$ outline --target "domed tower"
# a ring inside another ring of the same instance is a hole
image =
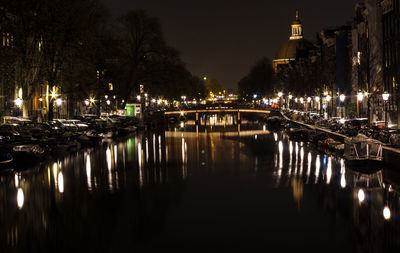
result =
[[[307,55],[308,50],[313,47],[311,43],[303,38],[303,26],[299,18],[298,10],[296,12],[296,18],[293,22],[291,26],[291,35],[288,41],[284,44],[281,47],[277,53],[273,61],[273,67],[276,73],[279,65],[286,65],[293,61],[294,61],[300,57]]]

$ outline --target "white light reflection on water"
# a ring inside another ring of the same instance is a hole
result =
[[[140,142],[139,142],[137,147],[138,157],[139,174],[139,186],[142,187],[143,185],[143,173],[142,169],[143,171],[142,164],[142,147]]]
[[[111,150],[109,146],[108,146],[106,150],[106,157],[108,172],[108,185],[110,190],[113,190],[112,179],[112,171],[111,173],[112,165],[112,159]]]
[[[328,159],[328,161],[326,174],[327,178],[326,183],[329,184],[330,184],[330,182],[332,175],[332,160],[330,156]]]
[[[283,167],[283,142],[281,141],[279,141],[279,169],[282,169]]]
[[[358,196],[359,203],[362,203],[365,199],[365,194],[363,189],[359,189],[358,193],[357,197]]]
[[[22,209],[22,208],[24,204],[24,194],[22,188],[18,188],[17,193],[17,203],[18,209]]]
[[[182,178],[185,179],[186,179],[187,175],[187,144],[184,138],[182,138],[181,142],[182,158]]]
[[[274,139],[276,143],[278,140],[278,134],[276,133],[272,134],[274,135]]]
[[[90,156],[88,153],[86,156],[86,173],[88,189],[90,191],[92,190],[91,173],[91,163]]]
[[[113,152],[114,158],[114,166],[117,166],[117,152],[118,154],[117,149],[117,145],[114,145],[113,150],[115,151]]]
[[[385,220],[390,220],[391,216],[391,212],[389,207],[387,206],[385,206],[383,210],[383,216]]]
[[[345,173],[346,175],[345,164],[344,159],[342,159],[340,160],[341,170],[341,177],[340,184],[342,188],[346,188],[346,182]]]
[[[316,159],[315,170],[315,184],[317,184],[319,177],[321,163],[320,160],[320,155],[317,155]]]
[[[63,173],[60,171],[58,174],[58,189],[60,193],[64,193],[64,180]]]
[[[18,173],[16,173],[14,177],[15,183],[15,187],[18,188],[19,186],[19,180],[20,182]]]
[[[155,165],[156,163],[156,137],[154,133],[152,138],[153,142],[153,159]]]
[[[311,171],[312,156],[311,152],[308,153],[308,157],[307,172],[307,177],[306,184],[310,183],[309,182],[309,179]]]
[[[303,172],[304,158],[304,149],[305,148],[301,147],[300,152],[300,169],[299,173],[301,176]]]

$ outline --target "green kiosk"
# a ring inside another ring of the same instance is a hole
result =
[[[141,112],[141,104],[137,103],[132,103],[134,104],[126,104],[125,108],[126,112],[126,116],[130,117],[134,117],[141,118],[142,113]]]

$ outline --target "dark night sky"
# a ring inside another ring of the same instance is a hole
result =
[[[344,24],[352,18],[355,4],[358,0],[336,0],[332,1],[320,0],[280,0],[276,1],[258,0],[232,0],[228,1],[208,0],[195,1],[185,0],[102,0],[113,16],[122,14],[131,9],[146,9],[150,15],[158,17],[162,24],[164,33],[167,43],[180,51],[183,59],[191,72],[200,76],[205,75],[216,78],[227,88],[232,88],[236,89],[237,83],[243,76],[247,74],[251,66],[261,57],[266,56],[272,59],[282,44],[290,38],[290,26],[295,17],[295,10],[299,10],[304,27],[306,39],[315,40],[315,33],[326,27]]]

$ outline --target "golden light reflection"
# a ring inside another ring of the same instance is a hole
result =
[[[117,145],[114,145],[113,149],[114,153],[113,151],[114,161],[114,166],[117,166]]]
[[[15,183],[15,187],[18,188],[19,186],[19,180],[20,182],[18,174],[16,173],[14,177]]]
[[[17,201],[18,209],[22,209],[22,208],[24,204],[24,194],[22,188],[18,188],[17,193]]]
[[[303,195],[303,185],[302,181],[297,179],[298,178],[293,177],[291,181],[291,184],[293,193],[293,197],[297,204],[299,209],[300,209],[301,200]]]
[[[185,124],[182,120],[180,123],[180,128],[184,128]]]

